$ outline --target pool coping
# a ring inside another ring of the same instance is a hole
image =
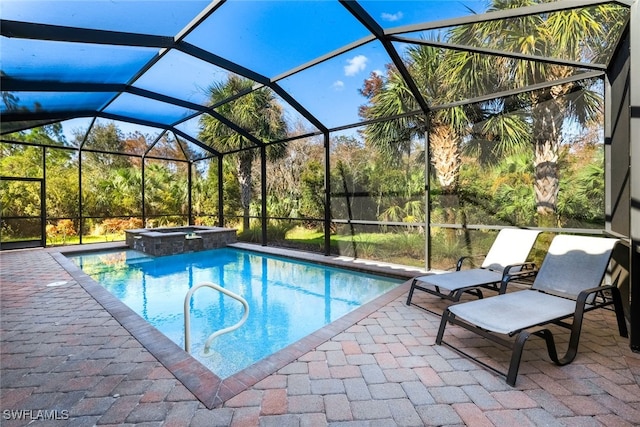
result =
[[[56,248],[50,251],[51,256],[70,274],[83,289],[101,305],[148,351],[164,366],[201,402],[209,409],[221,406],[224,402],[252,386],[345,330],[407,292],[410,286],[410,278],[420,274],[424,274],[424,270],[403,266],[352,259],[345,257],[335,257],[270,247],[265,247],[248,244],[234,244],[228,246],[282,256],[369,273],[382,275],[408,280],[398,286],[316,331],[231,376],[224,379],[220,378],[136,313],[80,269],[66,254],[108,249],[124,249],[129,247],[123,244],[111,244],[68,248]]]

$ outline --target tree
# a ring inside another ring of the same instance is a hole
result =
[[[194,167],[194,175],[192,183],[192,204],[193,214],[197,217],[204,217],[213,216],[217,217],[218,209],[218,169],[217,162],[208,160],[203,162],[198,163],[199,167]],[[213,220],[205,218],[196,218],[196,224],[201,221],[203,225],[214,224]]]
[[[149,215],[183,215],[187,213],[187,179],[185,170],[174,170],[172,162],[153,160],[148,163],[145,170],[145,202]]]
[[[529,55],[535,55],[579,61],[596,61],[610,53],[616,38],[611,36],[625,22],[621,17],[624,8],[616,5],[607,4],[590,7],[577,8],[540,15],[529,15],[506,20],[486,21],[458,28],[451,32],[451,42],[463,44],[477,44],[480,39],[484,47]],[[521,97],[520,102],[526,101],[529,127],[522,127],[519,139],[532,142],[534,155],[534,186],[539,226],[556,226],[559,184],[558,158],[564,130],[568,123],[572,122],[582,125],[600,114],[601,100],[599,94],[590,89],[590,81],[574,81],[529,92]],[[450,63],[450,75],[454,76],[457,91],[473,95],[524,87],[538,83],[566,78],[581,72],[580,68],[505,57],[493,58],[483,55],[462,52],[455,55],[457,64]],[[493,0],[488,10],[492,11],[533,5],[540,2],[533,0]],[[600,46],[599,50],[587,50],[586,46]],[[511,107],[505,102],[505,109]]]
[[[277,102],[274,93],[267,87],[252,90],[254,82],[231,74],[226,81],[213,83],[208,89],[209,100],[212,105],[225,101],[242,93],[247,93],[236,100],[228,101],[219,106],[216,111],[251,135],[266,143],[275,140],[282,139],[288,134],[282,106]],[[239,186],[241,205],[243,209],[243,230],[249,230],[249,210],[252,197],[252,167],[259,151],[255,144],[244,135],[236,131],[220,121],[209,115],[204,115],[200,121],[200,128],[199,138],[203,141],[219,151],[224,152],[232,150],[239,150],[234,155]],[[272,144],[267,147],[267,155],[272,158],[282,157],[287,147],[283,144]]]
[[[43,166],[44,155],[46,154],[47,169],[46,176],[47,212],[41,212],[41,201],[40,184],[36,182],[12,181],[2,181],[2,189],[0,193],[0,203],[3,217],[17,216],[44,217],[61,216],[59,208],[63,202],[65,206],[73,204],[78,198],[69,198],[68,194],[74,190],[74,184],[58,174],[58,164],[65,168],[71,156],[70,151],[51,148],[44,148],[44,146],[62,146],[66,144],[61,125],[57,123],[7,135],[8,140],[0,144],[0,175],[7,177],[11,176],[21,178],[42,178],[46,175]],[[34,237],[40,234],[40,224],[35,221],[23,219],[3,221],[3,227],[2,234],[8,236]],[[66,197],[60,200],[53,200],[50,194],[51,184],[55,179],[63,182],[63,190]],[[20,142],[26,142],[33,145],[21,145]],[[9,139],[16,141],[12,144]]]
[[[300,205],[300,212],[301,216],[311,218],[322,219],[326,208],[325,197],[324,198],[325,176],[324,164],[320,161],[315,159],[311,159],[305,164],[300,176],[300,190],[301,194]]]
[[[74,151],[61,149],[54,149],[50,148],[46,150],[46,177],[46,206],[48,218],[75,218],[79,215],[78,208],[79,186],[78,167],[77,156]]]
[[[406,158],[405,173],[405,181],[410,182],[410,162],[412,158],[424,160],[425,156],[411,156],[416,141],[428,134],[431,155],[430,159],[440,189],[447,222],[455,222],[454,203],[451,196],[456,195],[458,191],[458,181],[461,162],[461,134],[468,125],[467,111],[460,107],[429,113],[428,119],[424,114],[417,114],[385,121],[375,122],[366,126],[364,131],[365,141],[390,160],[390,166],[397,167]],[[369,105],[361,107],[360,114],[364,119],[384,118],[419,111],[419,106],[405,81],[395,67],[387,65],[386,76],[373,75],[366,81],[361,93],[369,99]],[[422,96],[431,103],[444,103],[448,94],[442,66],[446,51],[430,46],[423,45],[411,47],[407,50],[406,65],[411,74],[415,79]],[[386,217],[398,217],[400,213],[388,211]],[[454,239],[454,230],[449,230],[448,239]],[[405,218],[416,218],[416,214],[408,215],[402,213]],[[415,211],[415,202],[406,207],[410,208]]]
[[[93,169],[126,167],[130,165],[128,156],[109,154],[110,153],[125,153],[125,142],[124,135],[114,122],[111,122],[106,124],[96,123],[91,129],[85,140],[84,139],[84,131],[77,130],[74,135],[76,144],[79,145],[84,141],[83,147],[88,150],[97,150],[90,155],[83,159],[83,168],[88,167]]]

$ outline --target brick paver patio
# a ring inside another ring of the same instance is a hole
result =
[[[67,272],[55,251],[39,249],[0,253],[1,365],[0,409],[2,426],[40,425],[81,426],[99,425],[198,426],[391,426],[454,425],[487,426],[640,426],[640,355],[630,352],[628,340],[618,336],[613,313],[602,310],[587,313],[578,356],[572,364],[561,368],[550,363],[541,340],[533,338],[527,346],[515,389],[507,385],[503,379],[456,354],[448,348],[433,344],[440,318],[405,303],[407,285],[373,306],[369,313],[338,322],[300,345],[291,348],[289,357],[279,357],[230,381],[213,385],[185,353],[157,344],[153,331],[128,331],[140,320],[108,305],[108,299],[92,296],[77,275]],[[496,360],[504,366],[508,358],[504,352],[452,326],[447,337],[477,355],[487,354],[486,360]],[[440,302],[419,292],[413,299],[420,304],[437,306]]]

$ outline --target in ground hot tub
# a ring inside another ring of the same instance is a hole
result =
[[[237,241],[236,229],[220,227],[192,226],[177,227],[147,228],[139,229],[125,230],[127,245],[132,249],[136,250],[156,256],[170,255],[182,253],[199,251],[223,247],[230,243],[233,243]]]

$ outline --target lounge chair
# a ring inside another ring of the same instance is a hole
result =
[[[603,278],[607,270],[612,252],[617,240],[607,238],[564,235],[558,235],[553,240],[530,289],[505,293],[507,283],[503,284],[502,294],[489,298],[453,304],[444,311],[435,344],[445,344],[489,369],[506,377],[506,382],[514,387],[524,346],[530,335],[540,336],[545,339],[549,356],[554,363],[561,366],[571,363],[576,357],[584,312],[614,304],[620,336],[627,337],[627,329],[620,294],[615,282],[611,285],[602,285]],[[512,349],[512,354],[508,373],[501,372],[496,369],[443,341],[443,336],[448,323],[455,324]],[[563,358],[558,357],[552,333],[546,325],[555,324],[571,330],[567,351]]]
[[[406,303],[410,306],[415,289],[423,291],[447,300],[458,301],[464,292],[476,295],[479,299],[483,297],[481,288],[491,289],[495,291],[499,290],[501,282],[509,278],[512,273],[527,271],[530,277],[535,274],[535,265],[526,261],[540,231],[523,229],[508,228],[500,230],[481,266],[477,268],[462,270],[463,263],[471,257],[461,257],[457,262],[456,271],[439,274],[423,275],[413,279]],[[522,273],[517,276],[522,280],[527,274]],[[418,307],[434,313],[427,308],[414,304]]]

